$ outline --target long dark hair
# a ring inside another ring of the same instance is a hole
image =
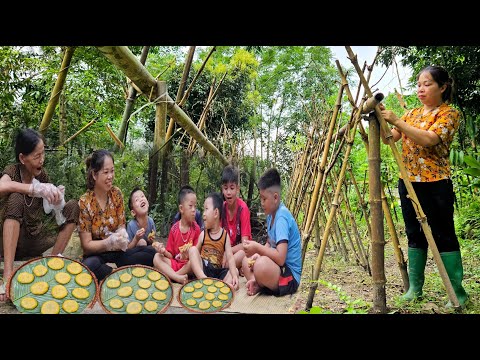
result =
[[[452,101],[453,89],[454,82],[445,69],[439,66],[427,66],[418,73],[417,78],[418,82],[419,77],[422,73],[427,72],[432,76],[433,80],[437,83],[439,87],[446,85],[446,89],[442,94],[442,100],[447,103],[449,103]]]
[[[20,130],[16,136],[15,145],[15,155],[17,162],[20,162],[19,154],[28,155],[33,152],[33,151],[40,141],[41,140],[45,143],[43,135],[32,129],[28,128],[26,129]]]
[[[87,169],[87,178],[86,183],[87,189],[92,190],[95,184],[95,180],[93,174],[101,170],[104,164],[105,157],[110,157],[114,163],[114,159],[113,156],[108,150],[102,149],[93,152],[85,161]]]

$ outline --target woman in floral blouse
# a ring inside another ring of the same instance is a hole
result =
[[[79,233],[84,254],[83,262],[96,276],[100,281],[113,271],[107,263],[115,263],[117,267],[137,264],[153,266],[153,258],[156,252],[151,246],[131,248],[127,250],[128,240],[128,235],[125,229],[125,210],[122,192],[118,187],[113,186],[114,174],[114,160],[112,154],[106,150],[98,150],[86,159],[87,171],[87,192],[80,197],[79,204],[80,209],[79,224]]]
[[[454,135],[459,126],[460,112],[450,105],[453,82],[446,70],[438,66],[429,66],[421,70],[417,78],[417,95],[423,106],[410,110],[399,119],[393,112],[381,106],[383,116],[387,122],[394,126],[391,130],[394,141],[402,140],[402,157],[410,180],[431,228],[433,236],[453,287],[461,306],[465,306],[468,296],[461,283],[463,278],[463,268],[459,244],[455,232],[453,216],[454,212],[454,197],[453,186],[450,176],[449,154]],[[399,179],[399,191],[408,240],[409,275],[410,287],[407,293],[402,296],[403,299],[409,301],[422,295],[428,244],[406,189],[403,179]]]

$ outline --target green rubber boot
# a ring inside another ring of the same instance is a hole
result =
[[[453,288],[458,300],[461,307],[464,307],[468,299],[468,295],[462,285],[463,275],[463,271],[462,260],[460,251],[455,251],[451,252],[446,252],[440,253],[443,262],[450,280]],[[453,305],[450,301],[447,303],[447,307],[453,307]]]
[[[414,248],[408,247],[408,258],[409,280],[410,286],[408,290],[405,294],[401,296],[401,299],[407,301],[411,301],[421,296],[422,294],[422,289],[424,282],[424,272],[426,264],[427,256],[427,249]]]

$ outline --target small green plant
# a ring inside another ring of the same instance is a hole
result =
[[[343,313],[350,314],[367,314],[369,309],[371,306],[370,304],[361,299],[353,299],[339,286],[325,280],[319,279],[318,283],[336,292],[340,300],[346,304],[346,306]],[[298,312],[300,314],[329,314],[333,313],[329,310],[326,310],[318,306],[314,306],[308,311],[303,310]]]

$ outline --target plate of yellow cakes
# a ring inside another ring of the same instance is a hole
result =
[[[81,314],[86,307],[93,307],[97,297],[98,283],[95,276],[85,265],[72,259],[58,256],[44,256],[46,257],[32,259],[17,269],[10,280],[9,285],[10,298],[19,311],[23,313],[48,314]]]
[[[141,265],[122,266],[110,274],[101,282],[100,287],[99,297],[101,305],[107,313],[122,314],[154,314],[163,313],[169,306],[173,298],[173,289],[170,280],[163,274],[152,267]]]
[[[228,284],[221,280],[213,278],[205,278],[193,280],[183,285],[180,290],[178,296],[179,303],[188,310],[193,312],[208,313],[212,313],[223,310],[231,304],[234,298],[234,293],[232,289]]]

